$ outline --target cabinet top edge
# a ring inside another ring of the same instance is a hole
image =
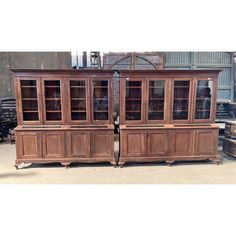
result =
[[[116,72],[118,72],[121,76],[128,75],[151,75],[176,74],[187,75],[204,74],[213,74],[218,75],[221,71],[222,70],[211,69],[189,70],[171,70],[167,69],[161,70],[121,70],[93,69],[26,69],[13,68],[9,69],[16,75],[14,76],[21,76],[29,74],[34,75],[50,74],[55,75],[98,75],[96,74],[103,75],[112,75]]]

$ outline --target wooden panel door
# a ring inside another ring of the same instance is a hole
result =
[[[184,156],[193,155],[193,150],[194,132],[195,131],[187,129],[189,130],[179,129],[181,130],[170,130],[171,149],[170,151],[172,155],[177,156]]]
[[[48,159],[53,158],[51,159],[61,158],[65,157],[65,136],[64,132],[58,131],[46,131],[42,133],[43,145],[43,157],[47,159],[48,157]]]
[[[16,132],[16,136],[17,156],[18,159],[22,158],[23,159],[37,159],[42,158],[41,141],[41,136],[40,132]]]
[[[112,157],[113,157],[114,149],[114,140],[113,131],[91,131],[91,157],[93,158]]]
[[[203,130],[196,130],[195,153],[197,155],[213,155],[217,153],[218,132],[218,130],[216,129],[205,129]]]
[[[122,150],[121,151],[123,156],[140,157],[145,156],[146,154],[146,132],[144,131],[130,131],[126,130],[128,131],[123,131],[121,132],[122,138],[121,142],[122,142],[121,146]]]
[[[154,156],[163,155],[167,154],[168,148],[168,131],[165,131],[159,130],[157,131],[148,131],[147,136],[147,155],[150,156]]]
[[[89,158],[90,156],[90,132],[82,131],[71,131],[73,132],[68,131],[67,134],[67,143],[68,157],[71,158]]]

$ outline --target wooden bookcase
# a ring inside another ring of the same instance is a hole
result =
[[[170,164],[177,160],[204,160],[209,159],[217,163],[219,162],[217,153],[218,139],[218,128],[215,124],[217,83],[219,70],[171,70],[149,71],[130,71],[120,71],[120,155],[119,164],[122,165],[127,162],[161,161],[165,161]]]
[[[109,162],[115,165],[114,152],[113,98],[113,71],[91,70],[30,70],[14,69],[15,87],[18,125],[15,130],[16,134],[16,146],[17,158],[15,164],[16,168],[20,163],[43,163],[58,162],[65,166],[73,162]]]

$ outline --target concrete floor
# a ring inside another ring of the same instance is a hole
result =
[[[59,164],[36,164],[17,170],[13,167],[15,158],[15,145],[0,143],[0,183],[25,184],[81,184],[79,183],[88,184],[158,184],[156,183],[165,184],[225,184],[236,183],[236,158],[227,156],[221,152],[221,145],[219,148],[219,152],[223,159],[222,164],[216,165],[209,161],[187,162],[179,162],[170,167],[169,167],[164,163],[140,164],[130,164],[122,168],[114,168],[109,164],[72,164],[70,169],[66,169]]]

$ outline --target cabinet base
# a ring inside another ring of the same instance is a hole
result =
[[[170,166],[174,163],[178,161],[204,161],[209,160],[213,162],[213,163],[217,165],[222,163],[222,161],[218,155],[214,156],[195,156],[177,157],[165,157],[159,158],[141,157],[121,157],[118,163],[119,166],[122,167],[127,163],[144,163],[165,162]]]
[[[24,163],[25,164],[31,163],[32,164],[44,164],[55,163],[59,163],[66,168],[69,168],[71,163],[91,163],[91,164],[107,162],[114,166],[115,167],[119,164],[113,160],[115,159],[92,159],[94,160],[88,159],[70,159],[66,158],[68,159],[39,159],[17,159],[15,162],[14,167],[18,170],[20,165]]]

